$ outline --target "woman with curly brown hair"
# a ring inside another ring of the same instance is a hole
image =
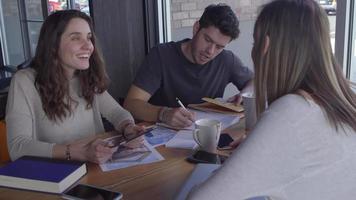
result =
[[[108,160],[117,149],[107,147],[102,139],[96,139],[95,135],[104,132],[101,115],[108,119],[114,126],[116,130],[124,134],[136,134],[143,131],[144,127],[136,126],[130,113],[125,110],[111,97],[107,91],[109,80],[105,70],[103,59],[97,46],[92,24],[90,17],[80,11],[72,10],[54,12],[46,19],[41,29],[35,56],[29,68],[18,71],[13,78],[9,92],[6,117],[9,151],[12,161],[23,155],[28,155],[89,161],[97,163],[102,163]]]

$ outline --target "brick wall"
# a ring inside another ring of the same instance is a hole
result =
[[[219,1],[213,0],[170,0],[171,4],[171,23],[172,29],[187,27],[191,27],[197,19],[201,16],[203,12],[205,7],[211,4],[224,3],[228,4],[234,10],[240,21],[250,21],[255,19],[258,13],[258,10],[260,6],[270,1],[271,0],[223,0]]]

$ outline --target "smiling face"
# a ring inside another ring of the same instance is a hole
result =
[[[91,40],[92,34],[88,23],[84,19],[78,18],[72,18],[69,22],[64,32],[61,36],[58,54],[61,64],[65,71],[69,78],[73,75],[76,70],[84,70],[89,68],[89,59],[91,55],[94,50],[94,47]]]
[[[199,29],[199,23],[194,24],[194,35],[192,40],[191,41],[191,58],[194,63],[201,65],[203,65],[207,63],[216,57],[225,47],[231,40],[231,37],[225,35],[221,33],[219,29],[214,26],[211,26],[204,28]]]

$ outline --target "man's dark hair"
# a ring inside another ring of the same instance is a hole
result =
[[[205,8],[204,12],[199,21],[200,26],[200,30],[202,28],[206,28],[210,26],[214,26],[219,29],[221,33],[225,35],[230,36],[232,40],[236,39],[238,36],[240,32],[239,27],[239,22],[235,14],[231,8],[231,7],[225,4],[212,4]]]

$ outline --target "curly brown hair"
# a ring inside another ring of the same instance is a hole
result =
[[[76,70],[75,75],[80,79],[81,95],[87,102],[87,108],[91,108],[95,94],[100,94],[107,90],[109,82],[109,79],[106,73],[104,61],[98,46],[94,32],[92,20],[87,14],[76,10],[64,10],[55,12],[47,17],[42,26],[35,55],[30,65],[36,72],[35,85],[41,97],[43,109],[49,119],[55,121],[59,120],[61,121],[72,114],[73,108],[77,106],[77,102],[70,97],[69,92],[69,83],[59,59],[59,49],[61,37],[65,30],[71,19],[76,18],[84,19],[88,24],[92,33],[91,41],[94,47],[94,50],[89,60],[89,68],[85,70]]]

